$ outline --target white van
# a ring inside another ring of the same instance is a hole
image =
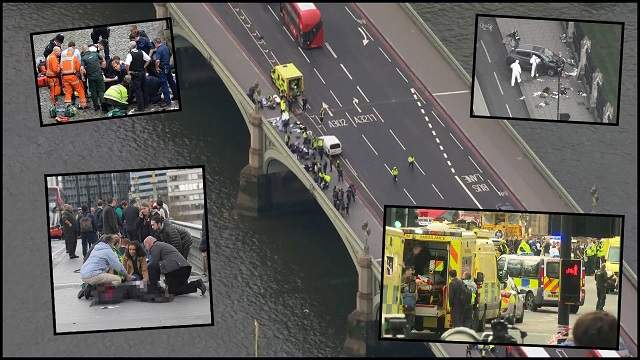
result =
[[[335,136],[331,135],[326,135],[328,136],[321,136],[318,138],[323,140],[323,147],[325,154],[332,155],[337,155],[341,153],[342,149],[340,141]]]

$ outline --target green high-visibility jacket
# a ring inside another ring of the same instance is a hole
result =
[[[532,252],[530,247],[526,241],[524,240],[522,240],[518,248],[517,253],[521,253],[522,252],[530,254]]]
[[[128,104],[128,93],[126,88],[122,84],[118,84],[110,87],[105,91],[104,96],[105,99],[111,99],[120,103],[124,104]]]

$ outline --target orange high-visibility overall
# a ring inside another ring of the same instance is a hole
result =
[[[60,73],[60,64],[57,57],[53,52],[46,58],[46,74],[49,86],[50,92],[50,99],[53,106],[57,105],[56,104],[56,97],[61,94],[61,86],[59,77]]]
[[[84,108],[87,104],[84,89],[80,80],[76,74],[80,72],[80,62],[77,57],[75,57],[72,49],[66,49],[61,55],[62,84],[64,88],[65,95],[64,100],[65,104],[70,104],[73,91],[77,91],[80,101],[80,107]]]

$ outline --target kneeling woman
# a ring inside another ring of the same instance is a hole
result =
[[[123,265],[126,270],[127,274],[131,276],[132,280],[141,280],[148,283],[149,278],[146,253],[141,243],[137,241],[129,242],[128,248],[123,261]]]
[[[127,282],[132,278],[127,272],[125,268],[119,259],[115,249],[118,245],[119,241],[119,235],[108,235],[103,235],[100,242],[96,243],[80,270],[80,275],[83,282],[91,285],[106,284],[112,284],[116,285],[121,283],[121,277],[117,274],[122,274]],[[115,273],[109,273],[113,270]]]

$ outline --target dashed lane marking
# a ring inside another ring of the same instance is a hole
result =
[[[327,48],[335,59],[337,59],[337,55],[336,54],[333,50],[331,46],[330,46],[328,42],[325,42],[325,44]]]
[[[407,79],[400,70],[396,67],[397,72],[399,73],[406,83],[408,83],[408,80]]]
[[[499,89],[501,93],[501,95],[504,95],[503,91],[500,84],[499,80],[496,73],[494,71],[493,73],[495,78],[498,85]]]
[[[405,193],[413,203],[415,206],[416,204],[416,203],[412,197],[411,196],[406,189],[407,188],[403,188],[403,189]]]
[[[359,91],[367,102],[370,102],[366,95],[363,92],[360,88],[361,87],[357,86],[358,91]]]
[[[491,63],[491,59],[490,58],[487,50],[484,43],[481,38],[481,40],[480,41],[482,46],[484,50],[489,63]]]
[[[380,115],[376,109],[372,106],[372,108],[376,114],[380,119],[384,124],[384,120]]]
[[[444,128],[445,126],[443,123],[435,113],[434,111],[431,111],[432,113],[440,123]]]
[[[315,67],[314,70],[314,71],[323,83],[325,86],[326,84],[326,83],[323,78],[319,73]]]
[[[371,144],[364,135],[365,134],[361,134],[362,137],[370,147],[374,153],[375,153],[377,157],[378,155],[378,154],[374,147]],[[386,167],[386,164],[385,165]]]
[[[441,199],[445,199],[444,198],[440,192],[439,191],[433,183],[432,186],[433,188],[441,198]]]
[[[298,45],[298,48],[301,53],[307,61],[309,64],[310,62],[310,61],[306,55],[300,47]]]
[[[391,61],[390,59],[387,55],[383,50],[382,48],[378,47],[380,51],[385,57],[390,63]]]
[[[342,107],[342,104],[341,103],[331,89],[330,92],[340,107]]]
[[[478,208],[482,208],[480,204],[466,187],[457,175],[454,176],[460,185],[465,191],[477,206]]]
[[[351,80],[353,80],[351,76],[344,65],[342,64],[340,64],[340,65],[344,71]]]
[[[484,173],[483,172],[471,157],[468,154],[468,157],[470,160],[475,166],[479,171],[480,173]]]
[[[450,133],[450,135],[452,138],[458,145],[462,150],[463,148],[456,138]]]
[[[400,145],[402,148],[402,149],[406,151],[406,148],[405,147],[400,141],[391,129],[389,129],[389,130],[392,135]]]

